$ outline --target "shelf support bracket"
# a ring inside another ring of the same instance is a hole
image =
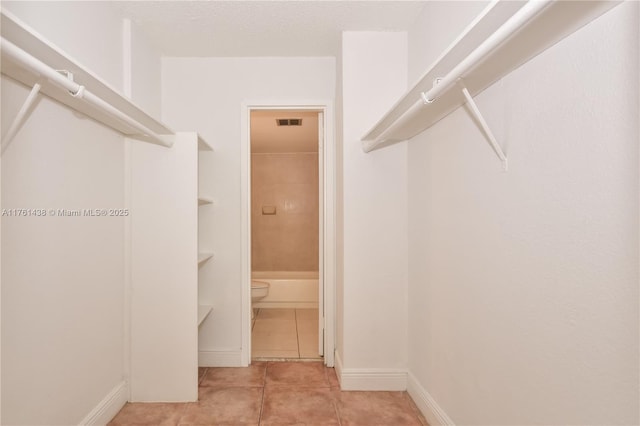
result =
[[[1,146],[1,153],[4,153],[5,149],[8,147],[20,128],[25,122],[34,103],[37,99],[42,85],[38,82],[34,84],[34,85],[22,106],[18,112],[7,132],[2,139]]]
[[[480,125],[485,134],[490,144],[502,163],[504,172],[508,170],[508,160],[507,158],[488,125],[477,106],[477,105],[467,89],[461,81],[462,87],[462,92],[466,99],[472,113],[474,117]]]

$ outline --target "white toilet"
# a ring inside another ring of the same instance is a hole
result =
[[[252,312],[252,319],[254,318],[255,312],[253,307],[253,303],[257,302],[267,296],[269,292],[269,283],[264,281],[252,280],[251,285],[251,290]]]

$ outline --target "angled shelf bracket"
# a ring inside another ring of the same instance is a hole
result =
[[[37,99],[40,92],[41,86],[40,82],[35,82],[30,92],[4,137],[2,138],[1,147],[2,154],[9,145],[27,118],[33,105]]]
[[[44,95],[128,137],[168,147],[172,146],[175,132],[148,114],[126,97],[51,43],[9,12],[2,9],[0,13],[1,28],[0,51],[2,57],[0,63],[1,73],[29,87],[40,86],[37,90],[33,89],[29,99],[33,104],[37,95]],[[4,149],[15,135],[29,113],[29,106],[26,102],[18,116],[21,120],[14,121],[14,128],[3,137],[2,144]]]
[[[508,170],[508,160],[501,147],[498,143],[487,123],[478,108],[474,100],[465,86],[463,84],[462,92],[466,99],[472,114],[484,132],[490,144],[502,163],[504,172]]]
[[[424,131],[466,103],[483,128],[496,152],[506,166],[506,158],[499,147],[471,97],[476,95],[537,55],[621,3],[617,0],[568,1],[538,0],[525,1],[493,0],[487,6],[459,36],[456,40],[417,81],[361,139],[363,151],[368,152],[410,139]],[[465,88],[462,93],[455,87],[463,79]]]
[[[501,147],[498,143],[487,123],[478,108],[474,100],[465,86],[463,84],[462,92],[466,99],[472,114],[484,132],[491,146],[501,161],[503,166],[504,171],[508,171],[508,160]]]
[[[476,121],[480,126],[489,143],[502,163],[504,172],[508,170],[508,160],[501,147],[498,143],[486,120],[484,118],[473,98],[467,88],[462,79],[458,79],[457,84],[462,87],[462,93],[464,96],[472,114]],[[436,77],[432,90],[428,92],[422,92],[421,95],[422,100],[425,105],[431,104],[435,101],[435,97],[429,95],[431,92],[435,91],[437,86],[444,80]]]

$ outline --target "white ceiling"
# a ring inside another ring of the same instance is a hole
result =
[[[267,153],[318,152],[318,112],[308,111],[278,110],[259,110],[251,112],[251,137],[251,153]],[[277,126],[276,118],[302,118],[302,126]]]
[[[390,0],[384,1],[355,0],[261,0],[257,1],[239,0],[213,0],[207,1],[175,0],[171,1],[117,1],[112,4],[120,10],[123,16],[132,20],[140,28],[164,56],[193,57],[310,56],[338,56],[342,31],[405,31],[409,29],[427,0]],[[258,153],[275,152],[317,152],[318,121],[316,112],[305,111],[253,111],[251,118],[252,125],[251,132],[252,152]],[[277,127],[275,118],[303,118],[303,125],[299,127]]]
[[[341,32],[346,30],[365,31],[405,31],[409,28],[424,5],[426,0],[363,1],[307,0],[287,1],[273,0],[251,1],[240,0],[230,1],[196,1],[183,0],[179,1],[120,1],[113,4],[132,20],[166,56],[338,56]]]

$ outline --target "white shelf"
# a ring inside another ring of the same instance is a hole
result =
[[[2,10],[0,24],[2,37],[42,62],[58,70],[66,70],[73,73],[73,80],[126,115],[159,135],[171,135],[175,133],[165,125],[149,115],[122,94],[56,46],[52,44],[39,34],[10,13]],[[34,72],[26,69],[10,57],[3,54],[1,64],[2,73],[30,87],[39,81],[42,93],[128,136],[136,137],[138,130],[80,99],[72,96],[63,88],[44,79]]]
[[[213,257],[213,253],[209,253],[203,252],[205,253],[199,253],[198,256],[198,265],[200,265],[204,262]]]
[[[451,89],[441,94],[436,100],[429,104],[423,104],[420,93],[429,91],[433,86],[436,79],[443,77],[468,56],[520,9],[526,3],[501,0],[492,3],[470,24],[456,40],[424,74],[410,90],[404,94],[362,139],[363,150],[368,151],[409,139],[425,130],[464,104],[466,100],[461,90]],[[483,58],[480,64],[462,76],[465,85],[473,97],[495,82],[529,60],[620,3],[615,1],[559,1],[551,3],[537,15],[523,26],[512,36]]]
[[[205,196],[199,196],[198,201],[198,205],[202,206],[203,205],[211,204],[213,203],[213,199],[211,197]]]
[[[198,319],[198,325],[199,327],[202,323],[212,311],[213,307],[209,305],[198,305],[198,313],[197,311]]]

